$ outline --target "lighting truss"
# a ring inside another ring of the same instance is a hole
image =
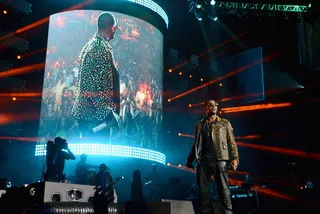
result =
[[[226,9],[232,9],[251,10],[270,11],[289,12],[294,12],[301,13],[308,12],[309,7],[308,6],[296,5],[289,5],[269,4],[262,4],[250,3],[230,2],[216,2],[216,4],[212,6],[214,7]]]

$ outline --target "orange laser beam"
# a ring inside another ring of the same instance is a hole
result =
[[[42,96],[42,93],[34,92],[27,92],[25,93],[0,93],[0,97],[38,97]]]
[[[0,73],[0,78],[8,77],[13,76],[15,76],[23,74],[30,73],[34,71],[44,70],[45,64],[43,63],[39,63],[37,64],[31,65],[18,68],[16,68],[9,70],[5,72]]]
[[[1,37],[0,36],[0,41],[1,41],[10,37],[16,34],[20,34],[21,33],[29,30],[40,26],[48,22],[49,21],[49,17],[46,17],[42,19],[35,22],[31,24],[21,28],[12,33],[10,33]],[[67,10],[60,11],[62,12],[70,10],[74,10],[82,8],[87,5],[92,3],[96,0],[89,0],[75,5],[66,9]]]
[[[239,37],[240,37],[247,34],[248,32],[249,31],[245,31],[241,33],[237,35],[236,35],[230,39],[223,42],[211,48],[200,54],[199,55],[198,57],[201,57],[213,51],[214,50],[215,50],[231,42]],[[172,67],[172,71],[173,71],[189,63],[190,62],[192,61],[190,60],[187,61],[182,63],[173,68]]]
[[[316,153],[307,153],[303,151],[292,149],[283,148],[275,147],[271,146],[259,145],[250,144],[242,142],[237,142],[237,145],[249,148],[257,149],[259,150],[266,151],[283,154],[288,155],[311,159],[320,160],[320,154]]]
[[[273,104],[269,103],[271,104],[264,104],[254,105],[244,106],[234,107],[226,108],[222,108],[222,111],[224,111],[224,113],[231,113],[247,111],[260,110],[264,109],[268,109],[279,108],[288,107],[292,105],[291,103],[283,103]]]
[[[218,82],[229,77],[255,66],[264,62],[269,61],[280,55],[284,53],[284,51],[280,51],[282,52],[277,52],[268,56],[264,57],[263,60],[258,60],[250,64],[237,69],[231,72],[216,79],[210,81],[194,88],[178,95],[169,99],[172,101],[176,99],[191,93],[207,86]]]

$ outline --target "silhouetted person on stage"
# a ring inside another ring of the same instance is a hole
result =
[[[133,173],[133,177],[131,183],[131,195],[130,200],[133,201],[145,201],[142,189],[143,185],[142,181],[141,180],[141,172],[139,170],[135,170]]]
[[[65,176],[63,172],[65,165],[65,160],[75,160],[76,158],[73,153],[72,153],[68,147],[66,140],[59,137],[58,137],[56,138],[55,138],[54,142],[48,141],[47,146],[47,170],[44,177],[45,181],[50,181],[59,182],[63,180],[65,180]]]
[[[101,186],[102,189],[105,189],[107,185],[108,186],[109,186],[113,184],[112,176],[111,175],[107,170],[108,169],[106,165],[105,164],[101,164],[99,167],[99,171],[95,176],[94,180],[94,184],[96,187]]]
[[[76,183],[78,184],[82,184],[86,185],[90,184],[90,180],[92,177],[92,175],[90,179],[90,169],[93,168],[97,168],[99,167],[94,165],[88,164],[86,163],[87,157],[87,155],[86,154],[82,154],[80,157],[81,160],[76,164],[75,177],[76,175]]]
[[[99,16],[97,22],[98,31],[83,48],[79,57],[79,68],[78,81],[76,85],[76,96],[74,105],[72,110],[72,114],[78,121],[79,127],[83,137],[91,137],[94,133],[98,133],[104,136],[108,137],[110,127],[118,127],[118,117],[120,110],[120,88],[119,73],[115,66],[112,48],[109,42],[113,39],[116,31],[118,27],[114,16],[110,13],[103,12]]]
[[[148,178],[149,178],[151,179],[153,184],[155,184],[159,183],[160,179],[161,179],[160,176],[157,171],[157,166],[156,164],[152,164],[152,169],[148,174]]]
[[[220,209],[221,213],[226,214],[233,214],[228,179],[228,171],[229,151],[230,149],[231,164],[232,170],[236,170],[239,163],[239,157],[238,150],[233,133],[233,129],[230,122],[226,119],[221,118],[217,116],[218,104],[213,100],[208,100],[205,104],[205,109],[207,117],[196,123],[195,130],[195,139],[190,153],[188,157],[186,166],[189,168],[194,169],[192,162],[196,159],[197,163],[197,177],[199,196],[199,210],[200,214],[209,214],[212,210],[212,205],[209,198],[209,187],[212,174],[213,175],[216,183],[219,197]]]

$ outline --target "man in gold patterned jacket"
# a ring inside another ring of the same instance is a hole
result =
[[[104,123],[110,125],[117,115],[119,115],[120,107],[120,84],[119,75],[114,62],[112,48],[109,42],[113,39],[117,28],[115,17],[110,13],[104,12],[99,15],[97,22],[97,33],[88,42],[83,48],[79,57],[79,68],[78,81],[76,87],[76,99],[72,111],[72,115],[77,119],[81,133],[84,135],[89,136],[93,134],[94,128]]]
[[[213,175],[218,189],[220,207],[220,212],[226,214],[232,214],[232,206],[228,180],[228,163],[231,159],[231,170],[236,170],[239,163],[239,157],[238,150],[233,133],[233,129],[230,122],[226,119],[221,118],[217,116],[218,104],[213,100],[208,100],[205,104],[205,109],[207,117],[196,123],[195,130],[195,139],[190,153],[188,157],[186,166],[189,168],[194,169],[192,162],[196,159],[197,163],[197,178],[199,197],[199,212],[202,214],[212,213],[212,207],[209,198],[209,188],[212,174]],[[229,149],[230,151],[230,159],[229,156]]]

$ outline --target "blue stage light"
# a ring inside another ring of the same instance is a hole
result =
[[[103,156],[125,157],[132,158],[143,159],[152,161],[160,163],[166,165],[166,156],[162,153],[152,150],[141,148],[128,146],[116,145],[107,144],[85,143],[69,143],[69,149],[76,155],[80,155],[84,153],[88,155]],[[42,156],[46,155],[46,144],[37,144],[35,151],[35,156]]]

